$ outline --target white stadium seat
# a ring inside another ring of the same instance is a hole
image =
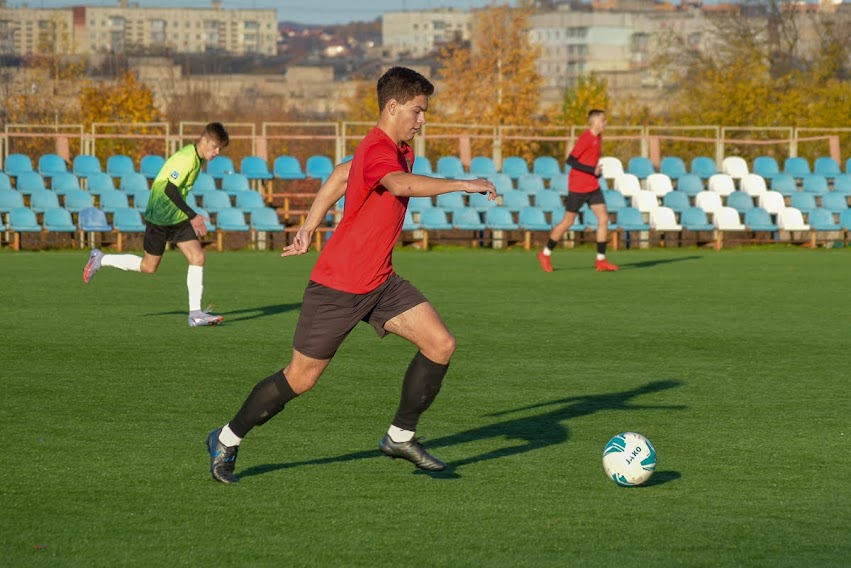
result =
[[[741,189],[746,193],[752,197],[756,197],[766,192],[767,188],[765,180],[762,176],[755,174],[748,174],[741,178]]]
[[[731,207],[723,207],[715,212],[713,223],[716,228],[722,231],[743,231],[747,228],[742,224],[737,210]]]
[[[643,213],[648,213],[659,207],[658,199],[653,192],[645,190],[639,190],[632,198],[632,206]]]
[[[747,163],[742,157],[726,157],[722,163],[722,173],[726,174],[735,179],[741,179],[750,172],[749,171]]]
[[[673,190],[673,186],[670,177],[665,174],[655,173],[648,176],[646,182],[648,190],[653,192],[658,197],[662,197]]]
[[[620,160],[616,157],[608,156],[600,157],[600,163],[603,168],[603,176],[607,179],[615,179],[624,174],[623,166]]]
[[[638,194],[641,189],[639,179],[634,174],[622,174],[615,178],[614,185],[614,189],[627,197],[631,197]]]
[[[708,186],[709,190],[719,194],[723,197],[726,197],[735,191],[735,184],[732,177],[726,174],[715,174],[708,179]]]
[[[695,206],[701,209],[708,214],[713,215],[723,206],[721,198],[719,194],[711,191],[700,191],[695,197]]]
[[[659,207],[649,212],[650,227],[657,232],[672,231],[682,231],[682,226],[677,223],[675,212],[671,209],[667,207]]]
[[[758,196],[758,206],[766,210],[769,214],[776,215],[778,214],[786,207],[783,195],[781,193],[774,191],[768,191]]]
[[[801,211],[792,207],[786,207],[778,213],[777,225],[780,230],[791,231],[810,231],[810,226],[804,223]]]

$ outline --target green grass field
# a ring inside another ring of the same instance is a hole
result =
[[[379,455],[376,446],[395,410],[403,374],[414,350],[398,337],[379,340],[367,325],[355,329],[316,388],[245,439],[239,458],[240,485],[226,486],[211,481],[203,440],[209,430],[228,421],[256,382],[287,362],[301,297],[315,254],[282,260],[276,253],[209,253],[204,295],[227,320],[218,329],[186,327],[185,261],[178,252],[168,252],[158,275],[146,276],[104,268],[88,287],[80,279],[87,252],[0,253],[1,326],[0,379],[4,474],[0,492],[0,566],[50,566],[847,566],[851,552],[851,491],[846,484],[851,458],[849,351],[851,256],[844,251],[750,249],[716,252],[682,249],[611,253],[623,269],[614,275],[593,272],[591,250],[556,252],[554,274],[540,273],[533,253],[480,251],[398,252],[395,267],[428,295],[458,339],[458,349],[439,398],[419,425],[426,447],[451,464],[447,472],[430,475]],[[603,446],[611,436],[626,429],[641,432],[656,444],[659,468],[647,487],[620,488],[606,478],[600,465]]]

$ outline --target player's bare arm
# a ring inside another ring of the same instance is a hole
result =
[[[450,180],[434,178],[398,171],[389,173],[382,178],[381,185],[394,195],[402,197],[428,197],[458,191],[487,194],[490,200],[496,199],[496,192],[494,184],[489,180],[480,178],[471,180]]]
[[[304,223],[295,236],[292,243],[283,249],[282,257],[305,254],[309,249],[313,234],[328,212],[345,193],[351,164],[351,160],[336,166],[326,181],[319,190],[311,206]]]

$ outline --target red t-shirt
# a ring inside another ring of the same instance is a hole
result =
[[[586,130],[579,137],[571,153],[579,162],[592,168],[596,168],[600,159],[601,153],[601,143],[602,137],[599,135],[594,135],[590,130]],[[589,193],[599,189],[599,182],[596,176],[580,171],[576,168],[572,168],[569,173],[568,186],[570,192],[581,193]]]
[[[410,172],[414,157],[412,149],[405,143],[398,147],[385,132],[375,126],[356,148],[348,178],[343,218],[327,244],[323,249],[311,274],[311,280],[333,289],[356,294],[368,293],[378,287],[394,273],[392,265],[392,250],[401,232],[408,201],[408,197],[396,197],[379,183],[386,174],[397,171]]]

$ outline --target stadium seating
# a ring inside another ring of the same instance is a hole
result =
[[[839,164],[831,157],[820,157],[815,160],[813,172],[825,176],[828,180],[833,179],[842,174]]]
[[[744,222],[747,229],[754,232],[774,232],[778,229],[776,224],[772,222],[770,214],[764,209],[760,207],[755,207],[745,212]]]
[[[703,180],[698,176],[694,174],[687,174],[680,177],[678,181],[676,190],[684,193],[689,196],[694,196],[704,190]]]
[[[843,229],[847,231],[851,231],[851,208],[841,212],[840,217],[840,224]]]
[[[38,161],[38,171],[42,176],[44,178],[51,178],[60,173],[64,173],[68,172],[65,160],[59,155],[50,153],[41,156]]]
[[[501,173],[497,173],[490,176],[490,181],[494,184],[497,194],[501,195],[509,191],[513,190],[513,184],[511,178],[505,174]]]
[[[114,190],[115,186],[112,177],[105,173],[99,172],[98,173],[94,173],[87,177],[86,182],[86,188],[88,192],[94,195],[99,195],[104,192]]]
[[[667,175],[672,180],[677,180],[687,174],[686,165],[682,158],[674,156],[667,156],[662,159],[660,165],[660,173]]]
[[[709,223],[706,212],[699,208],[695,207],[690,207],[682,212],[680,218],[680,223],[684,229],[694,232],[714,231],[714,224]]]
[[[420,229],[420,223],[415,222],[411,211],[409,209],[405,214],[402,230],[405,231],[414,231]]]
[[[278,179],[285,180],[295,180],[306,179],[306,176],[298,159],[292,156],[284,155],[277,157],[273,163],[273,176]]]
[[[720,196],[725,197],[729,195],[736,190],[735,184],[732,177],[726,174],[715,174],[708,179],[708,189],[713,192],[718,193]]]
[[[595,213],[586,205],[584,205],[580,210],[582,222],[582,229],[579,230],[589,229],[595,231],[598,226],[598,220]],[[608,224],[608,228],[610,231],[614,231],[618,229],[619,225],[609,220]],[[624,207],[618,214],[618,218],[620,221],[620,213],[626,209],[635,210],[631,207]],[[563,216],[563,212],[556,220],[556,222],[560,221]],[[571,230],[577,230],[572,227]],[[643,217],[641,219],[643,222]]]
[[[105,192],[100,195],[100,209],[107,213],[114,213],[115,210],[121,208],[128,208],[129,204],[127,194],[121,191],[115,190]]]
[[[536,193],[545,190],[543,178],[537,174],[531,173],[521,175],[518,179],[518,189],[530,193]]]
[[[119,185],[120,189],[126,193],[131,194],[137,191],[148,190],[149,188],[147,178],[141,173],[133,172],[135,173],[126,174],[122,176]]]
[[[758,196],[758,200],[757,205],[772,215],[778,215],[785,207],[785,203],[783,195],[776,191],[772,190]]]
[[[408,211],[415,213],[420,213],[426,209],[432,207],[432,201],[430,197],[413,197],[409,199],[408,206]]]
[[[420,175],[429,176],[433,176],[434,172],[430,160],[425,156],[416,156],[412,168],[412,173]]]
[[[128,174],[136,173],[134,164],[131,157],[125,155],[118,154],[108,157],[106,165],[106,173],[115,179],[119,179]]]
[[[741,190],[748,194],[749,196],[754,197],[766,192],[767,188],[765,180],[761,175],[751,173],[744,176],[740,183]]]
[[[467,208],[463,198],[463,194],[459,192],[452,192],[438,195],[436,199],[436,205],[445,211],[450,213]]]
[[[65,195],[65,207],[69,212],[76,213],[85,208],[94,206],[92,196],[89,192],[81,190],[73,190],[67,192]]]
[[[755,158],[752,167],[753,173],[758,175],[765,179],[770,181],[781,172],[777,161],[774,157],[768,156],[760,156]]]
[[[673,186],[671,178],[662,173],[653,173],[648,176],[646,180],[646,185],[648,190],[654,193],[657,197],[661,198],[665,195],[673,190]]]
[[[452,225],[455,229],[464,230],[480,231],[485,230],[486,226],[482,222],[478,212],[471,208],[467,207],[463,207],[454,211],[452,217]]]
[[[535,206],[531,206],[525,208],[520,211],[518,222],[521,228],[527,231],[550,231],[552,227],[550,223],[547,222],[545,213],[542,208]]]
[[[602,176],[608,179],[616,180],[625,173],[622,162],[617,157],[609,156],[604,156],[600,158],[599,164],[602,166]]]
[[[802,178],[806,175],[811,173],[809,164],[805,158],[799,157],[788,157],[784,163],[784,173],[789,174],[798,179]]]
[[[638,231],[650,231],[650,225],[644,222],[642,214],[638,209],[631,207],[626,207],[619,212],[617,218],[617,227],[627,232]],[[586,224],[590,227],[592,223],[588,217],[595,217],[592,215],[587,215],[583,217]],[[596,220],[593,222],[596,227]]]
[[[102,167],[97,157],[90,155],[82,155],[82,154],[75,157],[72,163],[72,172],[79,178],[87,179],[94,174],[102,173]]]
[[[490,200],[487,195],[479,193],[474,193],[469,195],[469,206],[479,212],[484,212],[493,207],[497,206],[496,200]]]
[[[59,199],[57,194],[49,190],[42,189],[33,192],[30,196],[30,208],[37,213],[42,213],[47,209],[60,207]]]
[[[442,208],[436,207],[430,207],[423,210],[420,215],[420,224],[424,230],[450,230],[452,227],[448,221],[446,213]]]
[[[235,173],[235,168],[233,162],[229,157],[220,155],[215,157],[206,164],[206,173],[216,180],[222,179],[225,175]]]
[[[695,196],[695,206],[701,209],[710,215],[714,215],[723,205],[720,195],[714,192],[708,191],[702,191]]]
[[[640,180],[646,179],[652,174],[656,173],[654,165],[648,158],[642,157],[634,157],[629,160],[627,168],[627,173],[634,175]]]
[[[9,154],[3,164],[3,170],[10,178],[16,178],[22,173],[34,171],[31,159],[26,154],[19,154]]]
[[[16,178],[16,190],[23,194],[28,195],[39,190],[43,190],[46,188],[44,180],[40,174],[33,171],[21,172]]]
[[[106,215],[103,210],[93,207],[89,207],[81,210],[78,216],[78,226],[81,231],[86,232],[110,232],[114,229],[107,221]]]
[[[834,214],[830,211],[820,208],[816,208],[808,214],[808,223],[812,231],[838,231],[843,228],[834,219]]]
[[[512,180],[519,180],[520,177],[530,173],[528,165],[524,158],[517,156],[508,156],[502,161],[501,170],[500,168],[501,173],[507,174]]]
[[[657,208],[658,208],[658,199],[653,192],[646,190],[641,190],[631,197],[632,206],[643,213],[649,213]]]
[[[772,178],[770,186],[771,190],[779,193],[785,196],[789,196],[797,191],[797,183],[792,175],[784,173],[778,173]]]
[[[23,194],[12,189],[0,189],[0,213],[7,213],[14,209],[24,207],[24,201]],[[3,224],[0,221],[0,226]]]
[[[308,157],[305,167],[305,172],[309,178],[318,179],[323,183],[327,180],[334,168],[334,165],[332,161],[329,157],[321,155],[315,155]]]
[[[690,173],[694,174],[704,180],[708,179],[712,176],[718,173],[715,161],[711,158],[704,156],[698,156],[693,159],[691,163]]]
[[[150,196],[150,190],[142,190],[133,193],[133,208],[139,211],[143,212],[146,210],[147,206]]]
[[[242,210],[234,208],[224,208],[217,211],[216,222],[216,226],[219,231],[244,232],[249,231],[250,227],[245,221],[245,217]]]
[[[246,156],[241,160],[240,167],[240,173],[250,180],[258,180],[265,181],[273,179],[273,175],[269,170],[268,165],[264,159],[257,156]]]
[[[797,192],[792,194],[790,200],[790,206],[796,208],[805,214],[808,214],[817,207],[815,197],[812,193]]]
[[[535,196],[535,205],[546,212],[551,212],[563,206],[562,196],[558,192],[551,190],[544,190],[539,192]],[[618,195],[622,200],[622,196],[616,192],[612,192]]]
[[[141,158],[139,172],[140,173],[145,176],[146,179],[151,180],[155,179],[164,165],[166,161],[164,157],[157,155],[147,155]]]
[[[666,194],[663,198],[662,205],[673,210],[677,213],[682,213],[683,211],[691,206],[688,196],[684,193],[679,191],[674,191]]]
[[[488,177],[498,172],[492,159],[492,158],[485,156],[474,156],[470,163],[470,173],[482,177]]]
[[[231,209],[232,207],[230,198],[224,191],[215,191],[211,192],[203,193],[202,201],[204,209],[205,209],[212,213],[218,213],[224,210]],[[241,210],[239,210],[241,215]]]
[[[826,194],[822,196],[821,205],[823,208],[836,213],[840,213],[846,209],[848,209],[848,195],[834,191]]]
[[[532,172],[538,175],[543,179],[548,181],[553,179],[556,176],[562,173],[559,160],[551,156],[540,156],[534,159]]]
[[[113,211],[113,224],[116,231],[128,233],[131,232],[144,232],[146,227],[142,219],[141,213],[135,209],[127,208],[122,209],[120,208]]]
[[[777,222],[778,227],[780,230],[791,231],[809,231],[810,227],[804,222],[802,212],[794,207],[786,207],[778,213]]]
[[[743,158],[734,156],[723,158],[722,165],[722,173],[729,176],[734,179],[741,179],[749,173],[747,162]]]
[[[847,174],[842,174],[836,177],[834,180],[833,192],[838,193],[847,194],[851,194],[851,174],[845,173]]]
[[[741,222],[738,211],[737,211],[731,207],[722,207],[713,215],[713,223],[714,227],[721,231],[743,231],[747,228]]]
[[[447,178],[454,179],[465,173],[463,165],[459,157],[453,156],[441,156],[437,162],[437,173],[441,176]]]
[[[235,196],[239,193],[247,191],[251,191],[249,180],[244,174],[237,173],[223,175],[221,182],[221,190],[230,196]]]
[[[261,194],[256,191],[251,190],[249,191],[243,191],[236,194],[236,207],[246,212],[253,210],[265,208],[266,205]]]
[[[530,206],[529,194],[519,190],[511,190],[502,195],[502,207],[513,213],[517,213],[525,207]]]
[[[42,232],[42,226],[37,222],[36,213],[31,209],[24,207],[18,207],[9,211],[9,230],[16,233],[25,232]]]
[[[682,230],[682,226],[676,220],[676,215],[673,209],[662,206],[652,210],[649,214],[650,225],[651,229],[657,232],[668,232],[673,231],[678,232]]]
[[[210,192],[219,191],[216,187],[215,180],[208,173],[200,172],[192,186],[191,190],[194,194],[199,195]]]
[[[485,215],[485,223],[488,229],[495,230],[511,231],[519,229],[519,225],[515,223],[512,216],[512,212],[504,207],[496,207],[487,211]]]
[[[67,209],[59,208],[51,208],[44,211],[43,223],[44,229],[49,232],[76,233],[77,229],[72,220],[71,214]]]
[[[278,218],[277,212],[273,209],[269,207],[253,208],[250,213],[250,227],[256,231],[273,232],[281,232],[285,230],[285,226],[281,224]]]
[[[802,186],[802,190],[805,192],[821,195],[828,193],[829,189],[827,179],[821,174],[813,173],[811,174],[807,174],[803,177]]]
[[[11,181],[9,177],[6,173],[0,172],[0,190],[8,189],[12,189]]]
[[[639,180],[634,174],[625,173],[615,178],[614,189],[626,197],[632,197],[638,194],[641,189]]]
[[[754,208],[753,198],[748,194],[743,191],[736,191],[727,196],[726,205],[733,208],[741,214],[743,214],[748,210]]]
[[[195,213],[205,219],[204,220],[205,226],[208,232],[211,233],[215,231],[215,226],[211,223],[210,218],[210,213],[206,210],[200,207],[194,207]]]
[[[72,173],[68,172],[64,172],[62,173],[56,173],[51,180],[51,190],[60,195],[66,194],[68,190],[80,189],[79,179]]]

